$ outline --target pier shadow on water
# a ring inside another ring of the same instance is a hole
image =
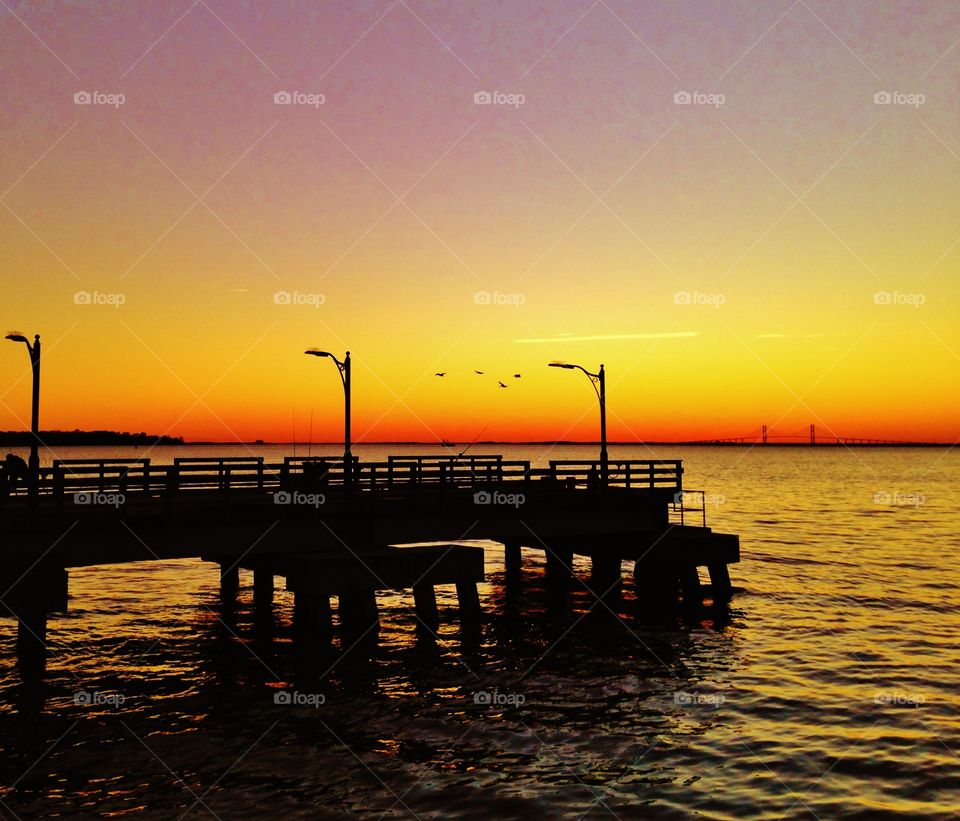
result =
[[[255,604],[250,576],[244,572],[236,600],[223,600],[217,587],[209,586],[175,614],[178,625],[157,625],[157,640],[119,635],[92,636],[93,647],[74,640],[52,655],[48,680],[2,719],[8,731],[3,747],[4,772],[25,772],[40,748],[68,730],[71,738],[0,796],[10,810],[26,817],[44,807],[72,813],[97,805],[99,812],[147,805],[162,814],[212,811],[223,817],[267,799],[278,811],[313,817],[318,806],[331,815],[349,811],[371,816],[517,817],[533,811],[563,814],[632,816],[654,801],[664,785],[683,781],[675,753],[689,733],[707,732],[720,715],[709,705],[691,703],[718,687],[737,660],[736,642],[725,630],[738,611],[709,605],[650,610],[636,604],[632,578],[625,579],[621,595],[599,602],[582,567],[562,586],[537,563],[517,574],[495,569],[481,589],[485,617],[478,630],[460,626],[454,588],[437,587],[440,622],[435,629],[419,623],[410,594],[380,594],[379,637],[344,635],[335,617],[333,641],[317,643],[296,629],[291,595],[278,591],[271,602]],[[64,672],[81,653],[79,675]],[[77,704],[75,693],[83,688],[91,703]]]

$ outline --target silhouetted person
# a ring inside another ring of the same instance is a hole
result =
[[[303,477],[304,485],[307,490],[317,490],[326,488],[328,484],[330,465],[324,461],[320,463],[305,463],[303,467]]]
[[[29,475],[28,465],[22,458],[8,452],[0,469],[0,499],[5,499],[16,488],[18,480],[26,481]]]
[[[599,486],[599,474],[595,466],[591,466],[586,478],[587,490],[596,490]]]

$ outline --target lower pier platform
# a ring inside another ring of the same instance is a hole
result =
[[[484,581],[484,550],[479,547],[443,543],[407,547],[391,546],[359,553],[341,551],[335,552],[242,557],[234,560],[222,557],[201,557],[221,565],[221,593],[224,598],[237,595],[233,577],[238,569],[253,570],[255,606],[267,606],[272,602],[273,580],[278,576],[284,578],[286,589],[294,594],[295,630],[300,637],[328,643],[333,634],[330,597],[338,597],[340,620],[345,642],[375,641],[379,626],[376,592],[386,590],[413,590],[418,630],[435,633],[439,625],[435,586],[445,584],[456,585],[462,630],[466,633],[478,631],[482,616],[477,584]]]

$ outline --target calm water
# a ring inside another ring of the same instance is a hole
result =
[[[499,549],[487,553],[488,582],[480,590],[489,616],[479,650],[462,653],[451,608],[435,648],[416,647],[410,597],[382,595],[382,652],[368,665],[336,666],[320,686],[300,678],[290,630],[292,597],[278,590],[274,631],[256,628],[246,574],[235,621],[220,621],[215,567],[186,560],[71,571],[71,613],[51,619],[47,700],[39,716],[19,712],[12,620],[0,620],[0,811],[21,817],[144,814],[150,817],[326,817],[353,813],[371,817],[622,817],[793,818],[960,817],[960,713],[959,709],[960,453],[941,450],[670,448],[654,455],[685,460],[687,486],[712,492],[708,524],[741,535],[743,562],[730,568],[737,592],[727,617],[645,624],[627,612],[619,623],[584,617],[585,594],[574,594],[571,618],[558,624],[543,617],[542,554],[525,551],[528,595],[515,602],[504,595]],[[591,451],[567,446],[553,450],[500,449],[517,458],[585,458]],[[274,694],[294,690],[318,705],[276,705]],[[645,448],[613,448],[612,458],[645,458]],[[75,704],[75,692],[97,693],[101,704]],[[496,692],[501,705],[476,704],[479,691]],[[168,462],[176,449],[159,449],[150,456]],[[442,588],[441,606],[455,607],[452,592]],[[385,451],[368,446],[360,458],[374,458]]]

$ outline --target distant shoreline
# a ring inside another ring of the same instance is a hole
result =
[[[342,447],[342,441],[316,442],[294,442],[257,440],[244,442],[230,441],[190,441],[177,437],[104,431],[47,431],[39,433],[43,445],[51,447],[89,447],[112,446],[150,447],[163,446],[188,447],[256,447],[260,446],[311,447]],[[808,442],[749,442],[664,440],[660,441],[609,441],[608,446],[615,447],[642,446],[764,448],[947,448],[957,444],[949,442],[849,442],[821,441],[812,445]],[[355,443],[353,447],[386,446],[414,446],[444,448],[450,451],[458,451],[469,446],[585,446],[600,447],[597,441],[555,440],[450,442],[389,440]],[[32,438],[30,432],[16,431],[0,432],[0,447],[29,447]]]

